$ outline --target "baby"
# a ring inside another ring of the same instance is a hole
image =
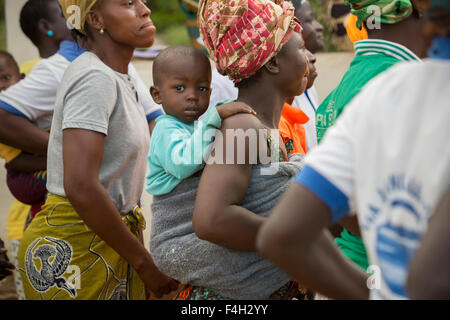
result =
[[[236,103],[211,108],[207,111],[211,93],[211,66],[208,58],[200,51],[192,47],[184,46],[172,46],[161,52],[156,59],[153,66],[153,77],[154,85],[149,89],[155,102],[162,105],[166,114],[157,118],[156,125],[152,134],[148,159],[149,163],[149,172],[146,178],[146,191],[153,195],[161,195],[169,193],[182,181],[204,168],[205,162],[212,146],[212,138],[207,136],[209,129],[220,129],[222,120],[237,113],[246,113],[255,114],[254,110],[244,104]],[[202,119],[197,121],[202,114]]]
[[[45,197],[47,193],[46,188],[46,172],[41,170],[46,169],[46,157],[41,157],[32,155],[6,145],[0,144],[0,157],[4,159],[6,163],[7,175],[7,184],[10,191],[16,199],[26,204],[35,205],[37,209],[33,210],[33,214],[40,210],[40,205],[45,201]],[[0,51],[0,91],[4,90],[23,79],[24,75],[20,73],[18,65],[12,55],[4,51]]]

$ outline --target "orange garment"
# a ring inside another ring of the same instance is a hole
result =
[[[354,15],[350,14],[347,20],[346,25],[346,29],[348,36],[352,42],[353,43],[360,40],[364,40],[368,39],[368,33],[363,23],[361,30],[356,26],[356,22],[358,18]]]
[[[309,117],[301,110],[290,105],[285,103],[283,107],[282,113],[279,124],[279,130],[287,149],[288,154],[296,154],[294,153],[306,154],[307,148],[306,149],[305,130],[303,125],[309,121]]]

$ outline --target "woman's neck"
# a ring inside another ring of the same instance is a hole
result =
[[[87,50],[97,55],[102,62],[117,72],[124,74],[128,74],[128,66],[133,56],[134,48],[127,46],[123,46],[116,43],[112,43],[111,41],[106,42],[106,38],[104,41],[93,42],[89,42]],[[99,39],[93,39],[96,41]]]
[[[257,114],[256,116],[266,127],[277,129],[279,124],[284,103],[284,97],[282,97],[276,92],[272,92],[274,91],[272,86],[263,86],[259,83],[239,90],[238,101],[245,103],[254,109]]]

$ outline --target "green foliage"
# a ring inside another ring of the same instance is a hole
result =
[[[185,24],[186,18],[179,6],[178,0],[151,0],[146,3],[152,11],[151,17],[157,29],[157,36],[164,42],[170,45],[177,45],[182,44],[189,45],[189,39]]]

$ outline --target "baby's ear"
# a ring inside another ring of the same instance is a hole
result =
[[[162,105],[162,100],[159,88],[154,86],[151,86],[150,89],[150,93],[153,99],[156,104]]]
[[[21,80],[25,78],[26,76],[23,72],[22,74],[21,72],[20,77]]]

